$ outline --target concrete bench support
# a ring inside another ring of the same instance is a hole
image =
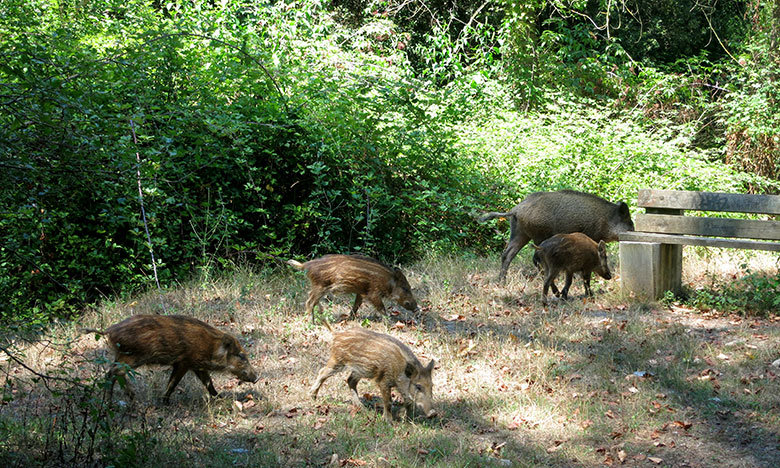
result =
[[[619,252],[622,288],[625,293],[632,293],[644,299],[655,300],[663,297],[665,291],[671,291],[678,295],[681,291],[682,253],[682,245],[647,242],[621,241],[619,245]]]

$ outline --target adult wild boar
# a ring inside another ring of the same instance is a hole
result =
[[[522,247],[532,240],[537,245],[556,234],[582,232],[596,242],[602,241],[607,242],[617,241],[619,233],[634,230],[628,207],[624,202],[613,203],[591,194],[570,190],[562,190],[553,192],[536,192],[529,195],[509,212],[492,212],[482,215],[478,220],[482,222],[499,217],[507,217],[510,221],[510,237],[506,247],[501,256],[501,268],[498,279],[504,281],[510,263]]]
[[[362,406],[357,389],[358,382],[363,378],[372,379],[379,387],[383,401],[383,415],[386,420],[392,421],[391,404],[391,388],[395,387],[402,397],[407,416],[411,416],[415,409],[415,405],[419,405],[426,417],[433,417],[436,413],[432,406],[432,371],[436,363],[433,359],[424,367],[409,348],[399,340],[391,336],[374,332],[363,328],[355,328],[334,333],[330,351],[330,356],[325,366],[321,368],[315,381],[310,390],[310,396],[315,400],[321,386],[325,380],[345,368],[350,371],[347,382],[351,392],[351,399],[356,406]]]
[[[595,272],[607,280],[612,278],[608,264],[605,243],[602,239],[598,244],[583,233],[572,233],[570,234],[557,234],[544,241],[538,246],[534,246],[538,254],[545,273],[545,278],[542,295],[542,302],[546,303],[548,289],[551,285],[555,294],[556,290],[553,281],[562,270],[566,272],[565,284],[561,293],[561,298],[566,299],[571,285],[574,273],[579,272],[582,276],[586,295],[592,297],[590,286],[591,273]]]
[[[259,376],[249,362],[247,354],[236,338],[194,318],[177,315],[168,316],[156,315],[135,315],[109,327],[103,331],[92,329],[83,329],[83,331],[106,335],[114,354],[115,363],[109,372],[112,390],[117,377],[125,375],[127,367],[134,368],[148,364],[171,365],[172,370],[164,397],[166,402],[183,376],[191,369],[213,397],[218,394],[209,375],[209,371],[226,371],[245,382],[256,382]],[[128,384],[125,388],[132,399],[133,393]]]
[[[400,269],[388,266],[372,258],[361,255],[341,255],[333,254],[311,260],[302,264],[291,259],[287,263],[300,270],[306,271],[311,287],[305,306],[306,313],[311,315],[314,323],[314,307],[319,304],[321,297],[329,292],[357,294],[349,317],[353,319],[364,297],[382,314],[385,310],[383,299],[389,298],[408,310],[413,311],[417,310],[417,304],[408,281]]]

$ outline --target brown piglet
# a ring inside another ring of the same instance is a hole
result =
[[[357,390],[357,384],[362,378],[372,379],[378,386],[383,400],[384,418],[392,422],[391,403],[391,388],[395,387],[402,397],[407,416],[412,416],[416,405],[420,406],[424,415],[429,418],[435,416],[436,412],[432,407],[432,372],[436,362],[432,360],[424,367],[409,348],[399,340],[391,336],[374,332],[363,328],[354,328],[334,333],[329,360],[319,372],[315,382],[310,389],[310,395],[315,400],[321,386],[325,380],[345,368],[350,371],[347,382],[351,392],[351,399],[356,406],[362,406]]]
[[[287,263],[300,270],[306,271],[311,287],[305,306],[306,313],[311,315],[313,323],[315,321],[314,308],[325,294],[331,292],[357,294],[350,314],[350,319],[354,317],[364,297],[382,314],[385,310],[383,299],[389,298],[408,310],[413,311],[417,310],[417,304],[408,281],[400,269],[388,266],[372,258],[361,255],[327,255],[302,263],[290,259]]]
[[[534,246],[545,272],[545,277],[541,302],[546,303],[548,289],[553,284],[554,280],[562,270],[566,272],[566,280],[561,295],[564,300],[568,297],[568,291],[571,285],[574,272],[580,272],[583,278],[586,295],[592,296],[590,285],[591,272],[595,272],[607,280],[612,278],[607,261],[606,248],[603,240],[597,243],[585,234],[584,233],[557,234],[547,239],[538,246]]]
[[[166,402],[183,376],[191,369],[207,389],[210,395],[214,396],[218,394],[209,375],[209,371],[224,371],[232,374],[242,381],[253,382],[258,381],[258,375],[250,363],[247,354],[235,337],[194,318],[177,315],[168,316],[158,315],[134,315],[102,331],[93,329],[83,329],[84,332],[91,332],[106,336],[114,354],[115,363],[109,372],[112,390],[117,377],[124,377],[127,369],[149,364],[172,365],[172,371],[164,397]],[[127,393],[132,399],[133,393],[130,387],[125,386]]]

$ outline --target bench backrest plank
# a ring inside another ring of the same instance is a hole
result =
[[[640,189],[638,195],[638,206],[653,209],[674,209],[708,211],[750,213],[780,215],[780,195],[765,195],[737,194],[714,192],[699,192],[668,190]]]
[[[624,242],[652,242],[665,244],[688,245],[727,248],[760,250],[780,252],[780,242],[774,242],[739,239],[731,239],[710,237],[673,235],[656,233],[638,232],[624,232],[620,234],[621,248]]]
[[[751,220],[724,218],[690,217],[675,215],[649,214],[638,214],[634,223],[636,231],[659,233],[691,235],[774,240],[780,240],[780,221],[766,220]]]

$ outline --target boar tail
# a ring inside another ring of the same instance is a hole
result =
[[[94,333],[100,335],[104,335],[105,331],[100,330],[91,328],[83,328],[83,327],[78,329],[83,334],[90,333]]]
[[[512,212],[490,212],[484,214],[478,218],[479,223],[480,222],[485,222],[492,219],[501,217],[506,218],[512,216]]]
[[[304,268],[303,264],[295,260],[291,259],[289,260],[287,260],[286,263],[296,268],[297,269],[301,270]]]

